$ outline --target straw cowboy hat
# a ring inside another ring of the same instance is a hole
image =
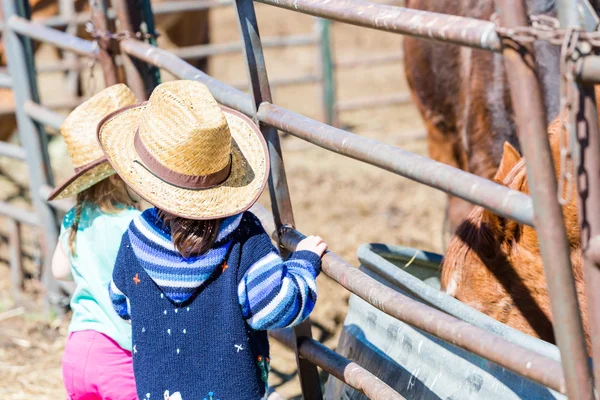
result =
[[[80,105],[66,118],[61,127],[61,133],[64,139],[76,173],[53,190],[49,196],[48,200],[55,200],[73,196],[116,173],[111,166],[98,143],[96,135],[97,125],[106,115],[121,108],[137,103],[137,100],[131,90],[125,84],[117,84],[104,89]]]
[[[180,217],[199,220],[220,218],[237,214],[246,210],[254,204],[263,190],[268,177],[269,161],[266,144],[258,127],[248,118],[240,113],[217,104],[206,86],[196,81],[177,80],[164,83],[156,87],[148,102],[126,107],[107,116],[98,126],[98,139],[109,161],[128,186],[153,205]]]

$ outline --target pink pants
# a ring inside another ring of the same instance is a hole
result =
[[[94,330],[72,332],[69,336],[62,361],[63,379],[67,394],[67,399],[74,400],[136,400],[137,396],[132,363],[132,356],[130,352],[123,349],[114,341],[108,337]]]

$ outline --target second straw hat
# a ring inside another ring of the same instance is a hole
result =
[[[256,201],[263,190],[268,177],[269,161],[266,144],[259,129],[249,118],[235,111],[218,105],[206,86],[196,81],[179,80],[163,83],[156,87],[148,102],[122,109],[108,116],[98,127],[98,138],[107,158],[124,181],[142,197],[157,207],[184,218],[201,220],[220,218],[237,214],[246,210]]]
[[[64,139],[75,170],[73,175],[55,188],[49,196],[48,200],[55,200],[73,196],[114,174],[115,172],[98,144],[96,132],[98,123],[107,115],[116,110],[136,103],[137,101],[132,91],[125,84],[117,84],[104,89],[80,105],[66,118],[61,127],[61,133]]]

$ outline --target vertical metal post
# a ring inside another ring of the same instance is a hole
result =
[[[44,185],[54,186],[47,148],[47,136],[43,127],[33,121],[26,113],[23,108],[24,104],[29,101],[39,102],[39,97],[31,41],[19,35],[7,27],[4,33],[4,41],[7,54],[7,62],[9,71],[14,83],[13,89],[15,98],[16,112],[20,141],[26,150],[30,187],[30,191],[34,206],[44,228],[44,234],[41,241],[44,260],[41,274],[43,283],[47,291],[45,306],[48,316],[51,309],[51,302],[58,302],[60,295],[59,290],[51,272],[51,262],[54,246],[58,238],[58,223],[53,209],[39,195],[39,189]],[[13,16],[30,17],[29,5],[27,0],[3,0],[4,14],[7,21]]]
[[[139,32],[155,34],[154,27],[153,16],[149,0],[113,0],[112,3],[115,9],[120,30],[128,32],[132,34]],[[160,82],[159,69],[142,61],[129,57],[125,51],[121,51],[126,72],[128,84],[139,100],[144,100],[148,99],[152,91]],[[150,41],[154,45],[157,43]]]
[[[600,234],[600,139],[599,135],[597,107],[594,89],[592,85],[573,84],[568,89],[572,102],[572,113],[569,117],[571,122],[570,126],[575,127],[571,131],[572,155],[577,185],[578,199],[578,214],[580,227],[581,243],[584,256],[584,276],[586,288],[588,315],[588,325],[593,359],[600,363],[600,291],[600,267],[587,256],[591,238]],[[577,2],[561,0],[558,4],[558,14],[562,29],[571,27],[581,29],[581,24],[578,13]],[[594,374],[596,390],[600,389],[600,367],[595,363]],[[579,46],[579,50],[583,54],[590,53]]]
[[[117,67],[115,61],[111,40],[101,37],[98,41],[99,52],[98,53],[98,60],[103,70],[104,82],[104,86],[106,87],[114,85],[118,83]],[[101,31],[114,32],[114,23],[110,23],[107,17],[108,5],[108,0],[95,0],[90,2],[92,24]]]
[[[248,77],[256,111],[261,103],[272,101],[271,93],[266,68],[254,7],[252,0],[235,0],[238,25],[243,43],[243,52],[246,60]],[[269,178],[269,186],[272,208],[277,231],[284,225],[294,225],[293,215],[278,133],[276,129],[260,123],[260,128],[268,144],[271,162],[271,172]],[[322,399],[322,393],[319,376],[316,366],[299,356],[297,348],[295,348],[303,399],[315,400]],[[293,329],[296,345],[304,337],[312,337],[310,319],[300,324]]]
[[[72,21],[66,26],[66,33],[77,36],[77,24],[73,21],[76,13],[75,6],[75,1],[71,0],[59,0],[59,14],[68,21]],[[78,94],[79,78],[79,70],[76,68],[66,72],[65,76],[66,80],[66,91],[71,98],[75,98]],[[78,61],[77,55],[67,51],[63,51],[62,56],[67,62],[68,65],[75,65]]]
[[[593,387],[575,287],[562,211],[557,199],[557,183],[547,133],[545,111],[538,77],[535,70],[535,62],[531,47],[521,47],[515,43],[504,43],[503,54],[510,86],[511,97],[519,138],[527,163],[527,172],[535,213],[535,225],[545,270],[553,317],[553,326],[557,343],[561,351],[562,361],[567,387],[567,394],[570,399],[594,399]],[[523,0],[495,0],[503,27],[511,28],[528,25],[526,9]]]
[[[335,80],[330,31],[331,31],[331,23],[329,20],[318,18],[315,23],[319,40],[319,62],[322,88],[321,89],[321,94],[323,113],[323,121],[329,125],[338,127],[337,115],[335,105]]]
[[[11,272],[11,282],[12,296],[15,301],[19,302],[21,298],[21,294],[23,287],[23,273],[21,259],[21,250],[20,227],[19,223],[15,220],[9,217],[8,218],[8,241],[10,257],[9,256]]]

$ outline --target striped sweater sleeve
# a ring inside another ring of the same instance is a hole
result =
[[[294,252],[284,263],[273,245],[269,237],[256,218],[257,227],[243,244],[241,250],[241,261],[240,268],[245,271],[238,284],[238,296],[244,317],[251,328],[258,330],[267,330],[294,326],[305,320],[313,310],[317,297],[316,278],[320,272],[321,260],[317,254],[309,251]]]
[[[113,276],[108,288],[109,294],[113,307],[118,315],[124,320],[129,321],[130,319],[130,303],[126,294],[127,291],[126,264],[123,262],[124,258],[124,253],[131,250],[130,247],[125,243],[129,241],[127,231],[123,237],[120,248],[118,253],[113,271]]]

